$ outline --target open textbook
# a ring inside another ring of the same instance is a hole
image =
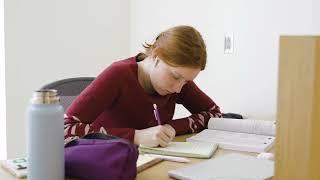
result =
[[[228,149],[241,151],[254,152],[258,153],[267,151],[273,146],[275,139],[275,129],[276,125],[275,121],[256,120],[250,119],[238,119],[216,118],[211,118],[208,123],[208,128],[197,134],[187,139],[188,142],[209,142],[218,144],[218,146],[224,149]]]
[[[176,156],[188,157],[201,158],[210,158],[213,154],[217,148],[217,145],[213,143],[195,142],[170,142],[167,147],[150,147],[142,145],[139,146],[139,152],[144,153],[159,154],[163,155]]]

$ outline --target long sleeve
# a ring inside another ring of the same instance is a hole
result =
[[[95,122],[96,120],[104,110],[112,107],[113,105],[121,95],[122,89],[119,73],[123,72],[118,72],[118,68],[110,68],[110,67],[105,70],[83,91],[75,100],[67,110],[65,114],[65,126],[64,130],[65,138],[75,136],[79,136],[79,137],[92,132],[99,132],[111,134],[120,137],[125,138],[133,142],[134,134],[134,128],[112,128],[108,127],[103,123],[99,123]],[[104,121],[114,121],[114,119],[104,119]]]
[[[222,117],[220,109],[204,92],[200,90],[194,82],[188,82],[183,88],[181,92],[178,94],[178,98],[177,103],[183,105],[192,115],[188,117],[173,120],[169,124],[176,130],[177,136],[182,134],[198,132],[206,128],[209,120],[212,117]]]

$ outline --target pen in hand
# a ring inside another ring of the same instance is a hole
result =
[[[155,104],[153,104],[154,110],[154,115],[156,120],[159,126],[160,124],[161,126],[161,123],[159,113],[157,107],[157,105]]]

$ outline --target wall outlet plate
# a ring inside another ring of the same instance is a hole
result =
[[[234,44],[233,39],[233,34],[226,34],[224,37],[224,52],[225,54],[229,54],[233,53],[233,47],[234,45],[233,42]]]

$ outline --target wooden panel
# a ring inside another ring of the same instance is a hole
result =
[[[299,180],[303,179],[310,180],[320,180],[320,174],[319,168],[320,158],[320,114],[320,84],[320,55],[320,37],[311,36],[291,37],[280,37],[280,54],[278,92],[277,132],[276,145],[276,162],[275,179],[280,180]]]
[[[320,37],[318,37],[317,40],[315,50],[316,48],[315,57],[315,77],[314,82],[315,86],[314,91],[315,91],[314,100],[314,105],[312,117],[313,117],[312,132],[312,139],[313,137],[311,152],[311,159],[310,176],[312,180],[316,180],[315,179],[319,180],[320,178],[320,168],[319,170],[320,162]]]

